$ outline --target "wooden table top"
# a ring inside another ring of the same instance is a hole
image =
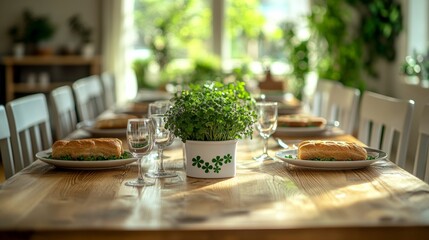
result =
[[[120,168],[101,170],[69,170],[56,168],[38,160],[5,182],[0,189],[0,239],[77,239],[82,237],[94,239],[141,239],[145,237],[153,239],[318,239],[323,236],[327,239],[408,239],[429,239],[429,185],[388,161],[381,161],[367,168],[335,171],[298,168],[279,160],[260,163],[251,159],[262,151],[261,139],[239,141],[237,156],[237,177],[225,179],[200,179],[186,177],[183,167],[183,155],[180,143],[166,149],[166,168],[178,171],[180,179],[154,181],[154,185],[138,188],[125,186],[123,182],[136,178],[137,167],[135,163]],[[339,135],[329,139],[358,141],[349,135]],[[269,145],[271,154],[280,149],[272,140]],[[145,160],[143,167],[146,172],[151,162]]]

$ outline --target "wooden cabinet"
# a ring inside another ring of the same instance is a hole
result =
[[[86,58],[79,56],[26,56],[21,58],[9,57],[4,57],[6,86],[6,101],[12,100],[20,95],[24,95],[39,92],[46,93],[57,87],[69,84],[78,79],[89,75],[100,74],[100,57]]]

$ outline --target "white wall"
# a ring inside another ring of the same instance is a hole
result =
[[[419,53],[425,53],[428,51],[429,43],[429,29],[428,25],[429,17],[429,1],[425,0],[409,0],[409,10],[410,14],[408,19],[409,21],[408,23],[409,35],[414,37],[409,38],[408,45],[408,53],[413,53],[411,52],[416,51]]]
[[[406,56],[412,53],[413,50],[417,50],[421,52],[425,52],[428,50],[429,32],[429,1],[425,0],[402,0],[403,11],[404,15],[404,30],[399,40],[397,49],[398,53],[398,57],[396,61],[396,66],[395,71],[400,68]],[[429,88],[416,85],[405,84],[403,74],[395,74],[394,89],[395,87],[394,96],[403,99],[411,99],[415,101],[415,106],[409,143],[407,168],[405,169],[411,172],[414,161],[417,146],[418,134],[418,129],[423,107],[426,103],[429,103]]]
[[[0,55],[10,53],[11,45],[10,38],[7,32],[10,26],[14,25],[22,15],[22,11],[26,8],[30,10],[36,15],[44,15],[49,17],[55,25],[57,30],[52,40],[45,43],[48,46],[57,49],[61,46],[73,41],[72,36],[68,27],[68,19],[74,14],[79,13],[83,22],[89,26],[94,30],[93,37],[97,47],[99,49],[101,23],[100,19],[100,0],[16,0],[0,0]]]

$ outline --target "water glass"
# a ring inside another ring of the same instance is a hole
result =
[[[141,166],[143,157],[149,154],[153,148],[154,144],[154,129],[153,124],[150,119],[146,118],[142,118],[140,119],[129,119],[127,125],[127,130],[126,134],[129,151],[133,154],[133,156],[138,158],[138,176],[136,180],[126,182],[125,185],[130,186],[140,187],[146,184],[143,177],[142,170]]]
[[[256,157],[253,158],[258,161],[273,160],[273,158],[269,155],[267,151],[268,147],[268,140],[270,136],[274,133],[277,127],[277,121],[278,109],[277,102],[257,102],[256,105],[257,120],[255,126],[259,134],[262,138],[264,142],[263,153]]]
[[[155,134],[154,132],[155,144],[158,149],[158,164],[156,169],[145,174],[147,177],[154,178],[163,178],[178,177],[177,173],[164,170],[164,164],[163,159],[164,161],[163,151],[167,146],[171,145],[174,139],[174,135],[165,127],[166,115],[162,114],[151,114],[151,118],[155,127]]]

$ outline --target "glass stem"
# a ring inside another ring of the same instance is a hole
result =
[[[140,182],[144,181],[142,173],[142,168],[141,166],[142,162],[142,158],[144,157],[142,157],[138,159],[138,182]]]
[[[268,138],[263,138],[264,144],[263,150],[263,154],[268,155],[267,151],[268,147]]]
[[[161,172],[164,172],[163,155],[163,149],[162,147],[158,147],[158,151],[159,163],[159,170],[157,171]]]

